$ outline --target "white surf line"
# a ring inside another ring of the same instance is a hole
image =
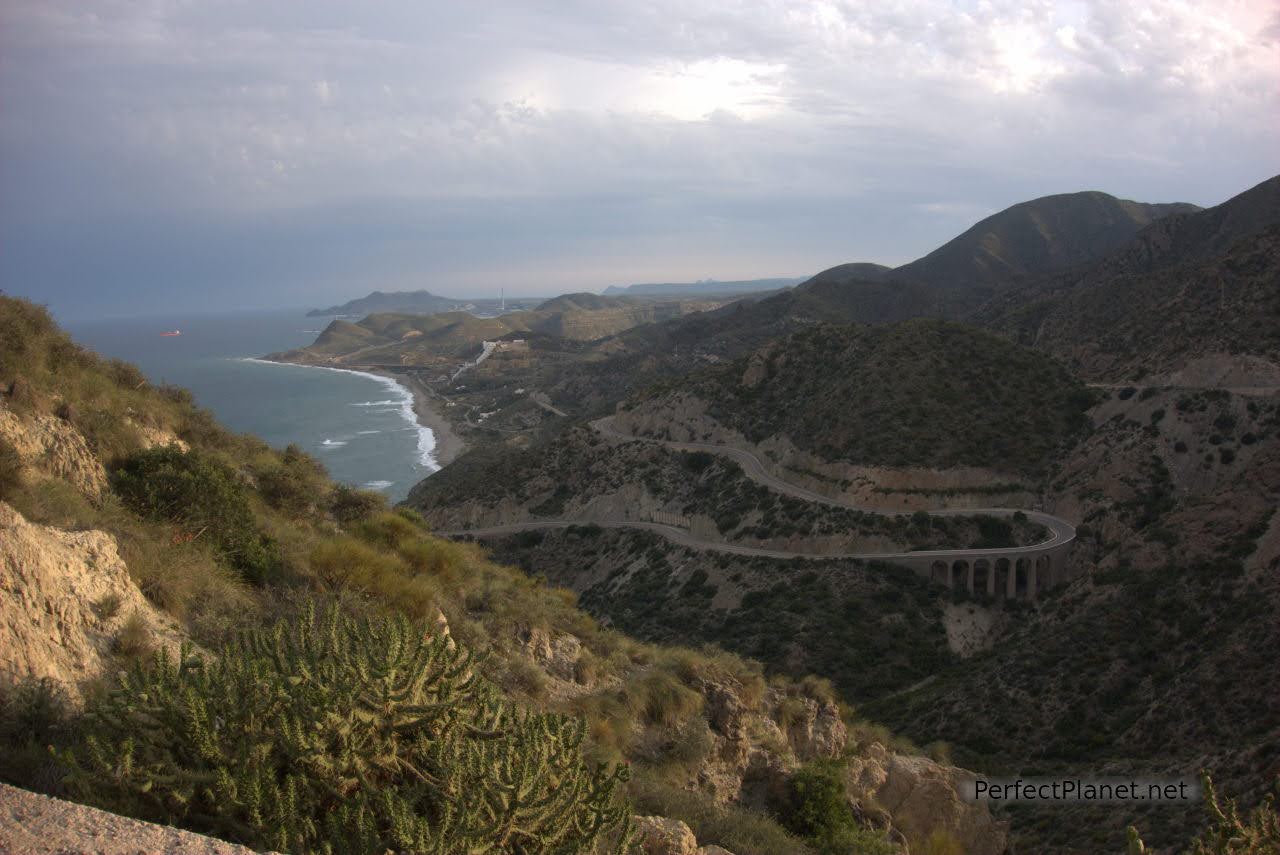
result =
[[[393,378],[367,372],[341,368],[272,361],[259,358],[243,357],[242,361],[252,362],[269,365],[322,370],[356,375],[375,380],[397,396],[396,400],[387,406],[397,409],[402,418],[410,424],[417,432],[418,463],[430,472],[436,472],[441,468],[435,457],[435,437],[433,431],[420,423],[414,410],[414,396],[410,389]],[[355,406],[362,406],[366,402],[361,402]]]

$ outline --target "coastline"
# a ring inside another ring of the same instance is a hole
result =
[[[427,447],[419,446],[424,462],[430,469],[428,476],[449,463],[465,450],[466,444],[457,434],[441,413],[431,406],[431,396],[416,377],[374,368],[364,368],[319,364],[311,362],[299,362],[278,358],[281,354],[274,353],[261,357],[245,357],[247,361],[252,361],[365,375],[396,386],[407,395],[406,410],[418,427],[426,429],[430,437]]]
[[[376,375],[396,382],[409,391],[413,398],[413,411],[420,425],[430,430],[435,438],[435,445],[432,455],[437,465],[442,468],[460,455],[466,448],[466,444],[439,410],[433,406],[433,397],[417,377],[410,374],[401,374],[378,369],[359,369],[365,373]]]

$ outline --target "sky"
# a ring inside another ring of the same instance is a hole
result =
[[[63,319],[165,312],[327,305],[375,290],[427,289],[448,295],[549,294],[635,282],[807,275],[848,260],[905,263],[1010,204],[1053,193],[1097,189],[1135,200],[1216,204],[1280,171],[1280,5],[1270,0],[1191,2],[1184,0],[804,0],[488,0],[448,3],[431,0],[0,0],[0,288],[47,303]]]

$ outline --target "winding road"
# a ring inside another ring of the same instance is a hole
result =
[[[928,511],[931,516],[963,516],[986,515],[1005,519],[1021,512],[1030,520],[1042,525],[1051,533],[1048,539],[1032,545],[999,548],[927,550],[904,552],[821,554],[758,548],[700,538],[681,528],[661,523],[633,520],[600,521],[559,519],[528,521],[471,529],[435,532],[443,536],[459,537],[464,536],[482,537],[503,536],[527,531],[593,525],[603,528],[628,528],[652,531],[679,545],[695,549],[766,558],[825,560],[845,559],[919,562],[923,559],[949,562],[973,558],[1032,557],[1065,547],[1076,538],[1076,528],[1066,520],[1040,511],[1009,508],[965,508]],[[619,431],[610,416],[591,422],[591,427],[605,437],[616,441],[654,443],[679,451],[702,451],[733,459],[750,479],[776,492],[799,499],[862,512],[880,513],[850,502],[830,497],[781,479],[769,472],[764,462],[752,452],[723,444],[676,441],[637,436]]]

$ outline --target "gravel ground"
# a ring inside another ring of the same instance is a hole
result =
[[[190,853],[194,855],[252,855],[252,849],[177,829],[134,820],[96,809],[0,784],[0,855],[155,855],[159,853]]]

